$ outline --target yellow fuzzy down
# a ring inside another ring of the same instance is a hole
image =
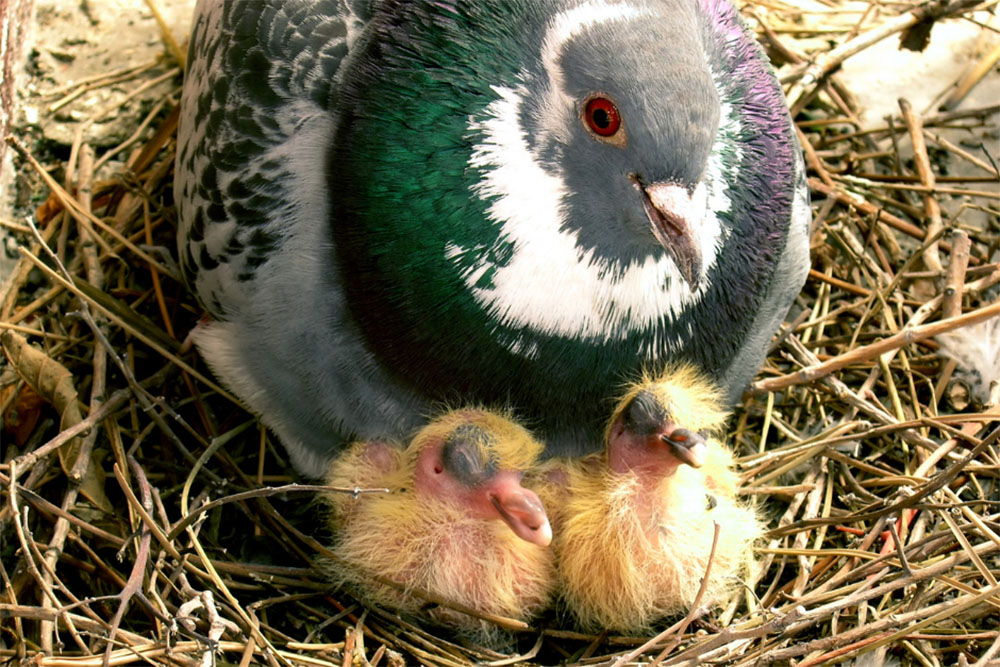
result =
[[[650,513],[640,499],[643,493],[636,474],[613,474],[604,465],[599,472],[585,462],[568,464],[569,491],[567,503],[559,510],[554,541],[564,602],[585,629],[640,632],[662,617],[686,612],[693,602],[706,569],[716,521],[722,526],[704,603],[719,602],[736,583],[736,578],[752,560],[751,547],[761,530],[753,511],[731,496],[712,493],[716,507],[709,509],[709,487],[728,487],[732,482],[707,478],[705,468],[696,470],[683,465],[676,474],[662,481],[655,493],[657,502]],[[710,443],[710,450],[723,450],[717,443]]]
[[[752,562],[752,542],[762,534],[755,512],[737,499],[738,478],[730,469],[732,458],[725,446],[709,439],[706,463],[698,470],[682,464],[673,475],[652,483],[633,473],[617,474],[608,469],[606,453],[575,460],[558,460],[543,465],[532,477],[534,488],[550,511],[562,600],[584,629],[629,632],[644,632],[658,619],[686,612],[695,599],[709,559],[716,521],[722,527],[703,604],[722,602]],[[717,393],[693,372],[682,369],[631,387],[615,412],[615,418],[639,391],[651,388],[669,409],[675,422],[698,432],[719,428],[725,416]]]
[[[406,449],[407,456],[412,465],[423,446],[431,440],[444,438],[457,428],[464,425],[474,425],[479,426],[489,432],[495,440],[495,445],[483,452],[483,460],[493,459],[498,469],[509,470],[528,470],[536,463],[543,450],[543,445],[533,438],[529,432],[517,423],[507,414],[478,408],[474,409],[451,410],[434,419],[417,434]]]
[[[722,396],[718,389],[690,366],[680,365],[671,367],[656,376],[649,373],[644,374],[640,381],[628,386],[608,423],[608,430],[626,409],[633,399],[642,391],[652,391],[671,414],[673,421],[694,432],[713,431],[721,427],[727,415],[722,406]]]
[[[444,437],[461,424],[476,423],[489,429],[497,444],[486,453],[503,469],[524,469],[533,464],[542,448],[524,429],[501,416],[480,411],[455,411],[444,414],[419,432],[406,450],[394,449],[388,469],[377,467],[365,456],[366,444],[357,444],[335,462],[328,473],[328,484],[340,486],[388,487],[391,494],[362,495],[355,499],[347,493],[330,497],[331,519],[336,532],[334,577],[368,601],[409,612],[418,612],[428,604],[424,599],[378,582],[370,574],[380,575],[406,588],[423,590],[477,610],[526,621],[547,607],[556,581],[551,550],[519,539],[503,521],[469,517],[465,508],[433,498],[422,498],[413,492],[413,471],[418,451],[429,442]],[[441,606],[427,612],[434,621],[484,636],[492,635],[492,626],[473,617]]]

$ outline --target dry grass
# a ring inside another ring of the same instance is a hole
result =
[[[0,481],[3,594],[0,598],[0,660],[46,665],[230,663],[309,664],[622,663],[654,659],[664,665],[830,664],[863,654],[915,665],[996,664],[1000,659],[1000,504],[999,387],[976,409],[950,380],[956,364],[937,356],[933,335],[997,315],[1000,247],[999,178],[990,154],[937,140],[937,127],[996,128],[998,108],[917,114],[906,106],[883,127],[861,127],[846,86],[831,74],[843,59],[862,56],[872,40],[942,16],[970,16],[975,2],[875,5],[841,29],[785,3],[760,1],[746,8],[781,73],[805,139],[813,199],[813,272],[799,299],[799,317],[779,337],[751,395],[732,421],[731,443],[740,454],[746,487],[769,519],[770,531],[759,549],[760,568],[736,600],[649,638],[587,636],[562,629],[554,616],[516,630],[510,656],[456,643],[444,631],[423,627],[329,589],[314,561],[328,555],[314,520],[316,487],[295,486],[279,445],[213,381],[198,357],[180,343],[201,314],[164,249],[175,247],[171,187],[176,91],[152,112],[123,174],[95,182],[93,151],[81,143],[54,173],[69,194],[18,144],[21,171],[45,176],[50,194],[34,216],[39,233],[18,222],[23,258],[0,308],[6,364],[0,384],[0,406],[6,425]],[[945,179],[938,166],[944,156],[976,165],[980,177]],[[823,41],[810,39],[821,24]]]

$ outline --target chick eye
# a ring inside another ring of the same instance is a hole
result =
[[[601,137],[611,137],[619,131],[622,122],[620,113],[612,101],[605,97],[594,97],[587,102],[584,109],[584,120],[590,130]]]

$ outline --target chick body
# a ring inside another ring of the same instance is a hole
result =
[[[356,443],[330,467],[327,482],[337,486],[391,489],[389,494],[331,495],[331,519],[336,532],[334,551],[341,562],[334,567],[334,577],[367,600],[408,612],[419,612],[428,602],[413,591],[425,591],[479,611],[526,621],[548,606],[555,582],[548,521],[535,494],[520,487],[520,473],[532,466],[543,448],[522,427],[499,415],[477,410],[449,412],[422,429],[405,449],[386,442]],[[487,635],[493,633],[489,623],[441,605],[426,612],[432,620],[457,629]],[[400,585],[403,590],[377,581],[371,574],[378,574]],[[457,443],[462,449],[458,455],[450,454],[442,457],[441,452]],[[460,468],[467,465],[478,477],[470,479]],[[511,521],[530,524],[512,527]],[[535,529],[538,535],[522,534]]]
[[[694,601],[706,571],[712,547],[715,522],[722,526],[703,603],[720,602],[734,585],[738,574],[752,561],[751,545],[761,531],[755,512],[737,499],[738,478],[731,469],[732,455],[719,441],[709,439],[700,455],[698,468],[683,464],[664,450],[642,458],[621,450],[623,414],[643,392],[653,395],[669,414],[671,421],[694,432],[717,429],[725,417],[718,394],[692,371],[682,368],[635,385],[621,401],[608,428],[608,450],[579,460],[556,460],[540,469],[538,490],[546,505],[553,509],[554,541],[563,602],[584,629],[640,632],[662,617],[684,613]]]

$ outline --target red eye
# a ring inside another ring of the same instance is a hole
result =
[[[584,111],[584,118],[589,129],[601,137],[610,137],[616,134],[621,126],[621,117],[616,105],[605,97],[594,97],[587,102]]]

